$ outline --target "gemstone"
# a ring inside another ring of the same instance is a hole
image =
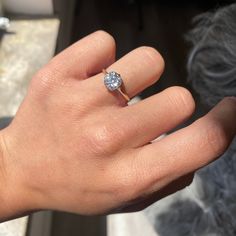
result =
[[[113,91],[119,88],[122,84],[122,79],[120,75],[120,74],[117,73],[113,71],[108,73],[107,73],[104,78],[104,83],[108,90]]]

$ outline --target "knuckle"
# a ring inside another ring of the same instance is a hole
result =
[[[192,114],[194,112],[195,108],[195,102],[191,94],[186,88],[178,86],[174,86],[166,90],[168,91],[170,103],[174,104],[178,110],[181,109],[182,113],[188,116]]]
[[[108,155],[113,153],[117,151],[122,146],[121,141],[122,143],[122,138],[123,136],[121,132],[117,132],[117,131],[112,125],[106,124],[102,124],[104,125],[97,126],[94,128],[90,127],[90,129],[87,133],[87,137],[89,145],[91,149],[95,154],[100,155]]]
[[[111,47],[115,47],[116,43],[114,37],[110,34],[108,32],[101,30],[97,30],[95,34],[99,41],[100,40],[103,44],[105,43],[111,45],[113,46]]]
[[[213,155],[218,156],[220,155],[226,150],[229,145],[231,140],[227,132],[222,125],[218,124],[217,120],[216,122],[212,121],[210,125],[207,126],[209,127],[205,129],[205,133],[204,133],[206,145],[208,145],[209,150]]]
[[[56,75],[56,71],[53,71],[48,68],[47,69],[47,65],[46,67],[37,72],[33,78],[31,82],[31,88],[37,91],[45,93],[46,92],[49,90],[51,90],[55,85]]]
[[[145,62],[149,64],[152,68],[154,70],[160,75],[164,70],[165,66],[165,62],[162,56],[155,48],[147,46],[142,46],[137,49],[141,54],[145,56]]]
[[[110,148],[110,144],[112,139],[113,141],[113,136],[112,132],[108,129],[108,127],[104,125],[105,126],[98,127],[92,131],[92,135],[89,135],[92,146],[92,149],[98,154],[108,151]]]

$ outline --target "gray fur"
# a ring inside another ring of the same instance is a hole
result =
[[[192,42],[194,46],[189,56],[188,69],[188,79],[192,84],[194,88],[200,95],[202,101],[210,105],[214,105],[226,96],[236,96],[236,3],[212,13],[206,13],[195,18],[194,21],[197,25],[188,35],[187,39]]]
[[[145,212],[153,223],[160,236],[236,236],[236,138],[225,154],[217,161],[197,172],[191,186],[159,202],[148,208]],[[206,13],[194,19],[194,23],[198,25],[189,33],[188,38],[194,45],[189,57],[188,68],[188,79],[199,94],[202,101],[210,106],[214,105],[225,96],[236,96],[236,4],[234,4],[212,13]]]

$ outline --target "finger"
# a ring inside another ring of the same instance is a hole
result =
[[[141,47],[132,51],[106,69],[108,72],[115,71],[120,74],[123,80],[124,84],[123,88],[130,98],[134,96],[157,81],[160,77],[164,69],[164,61],[160,54],[154,49],[149,47]],[[93,96],[96,96],[97,99],[105,104],[112,104],[116,103],[120,104],[120,101],[126,102],[122,96],[115,92],[109,92],[105,86],[103,82],[104,75],[105,74],[101,73],[91,78],[86,82],[88,87],[88,91],[93,91]]]
[[[183,189],[188,186],[192,183],[194,177],[194,173],[190,173],[177,179],[170,183],[166,186],[159,190],[155,192],[150,194],[150,195],[143,198],[142,197],[130,202],[124,207],[120,208],[115,212],[112,213],[126,213],[131,212],[140,211],[163,198]]]
[[[141,146],[155,139],[161,135],[169,131],[188,118],[193,113],[195,106],[192,96],[188,90],[182,87],[171,87],[153,96],[133,105],[123,108],[121,112],[122,118],[119,123],[120,129],[125,130],[129,144],[134,147]]]
[[[49,64],[45,68],[47,77],[53,77],[53,79],[69,79],[67,78],[85,79],[91,76],[100,72],[104,68],[105,68],[113,63],[115,59],[115,51],[116,49],[115,42],[112,36],[107,33],[103,31],[98,31],[83,38],[59,54],[51,60]]]
[[[191,125],[172,134],[157,142],[145,146],[141,148],[137,149],[136,157],[134,161],[137,170],[139,166],[143,176],[143,180],[144,185],[152,185],[150,188],[154,189],[159,188],[179,177],[198,169],[211,162],[223,153],[229,145],[236,133],[236,100],[231,98],[226,98],[221,102],[211,111],[205,116],[196,121]],[[150,184],[152,183],[158,183],[156,184]]]

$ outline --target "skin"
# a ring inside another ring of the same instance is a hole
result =
[[[206,115],[187,127],[177,131],[162,139],[151,143],[155,139],[165,132],[169,131],[190,117],[195,107],[194,101],[189,91],[180,87],[171,87],[134,105],[126,106],[125,101],[118,93],[110,93],[103,84],[103,76],[101,72],[104,67],[109,71],[114,70],[120,73],[123,78],[127,94],[132,97],[157,81],[160,77],[164,69],[164,62],[162,57],[155,49],[148,47],[141,47],[131,52],[115,63],[115,41],[110,35],[102,31],[98,31],[84,38],[57,56],[34,76],[29,87],[26,97],[10,126],[0,132],[0,216],[1,222],[34,211],[45,209],[52,209],[89,215],[140,210],[157,200],[190,184],[194,171],[211,162],[224,152],[234,137],[236,130],[236,99],[227,97]]]

